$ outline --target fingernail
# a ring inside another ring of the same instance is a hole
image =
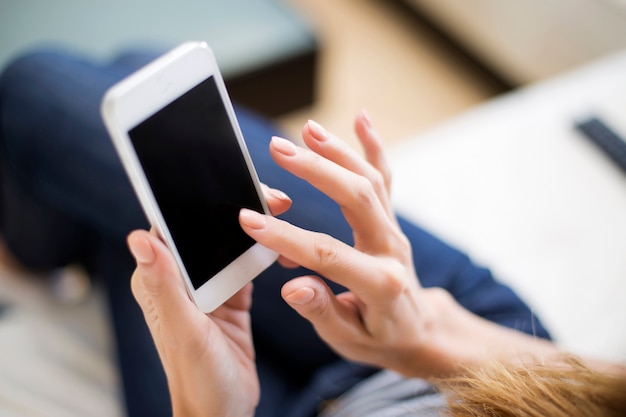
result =
[[[315,295],[315,291],[309,287],[303,287],[285,296],[285,299],[289,304],[302,305],[306,304],[312,301]]]
[[[155,253],[149,241],[145,237],[138,235],[134,234],[129,236],[128,240],[128,244],[131,252],[138,264],[151,264],[155,259]]]
[[[278,137],[273,137],[271,143],[275,150],[284,155],[289,156],[294,156],[297,150],[296,146],[291,141]]]
[[[363,109],[361,112],[367,128],[371,128],[372,126],[371,119],[369,113],[366,111],[368,110]]]
[[[274,197],[280,200],[287,201],[291,201],[291,198],[285,193],[279,190],[275,189],[270,189],[270,194]]]
[[[247,209],[241,209],[240,214],[240,220],[242,224],[250,228],[257,230],[263,229],[266,225],[266,221],[265,216],[255,211]]]
[[[321,141],[326,141],[329,137],[327,132],[321,125],[316,122],[312,120],[308,120],[307,125],[308,123],[309,130],[311,134],[316,140]]]

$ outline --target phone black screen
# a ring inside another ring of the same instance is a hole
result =
[[[238,211],[243,207],[262,212],[262,207],[232,126],[213,77],[209,77],[189,91],[131,130],[129,135],[167,226],[193,285],[196,289],[253,245],[254,241],[244,233],[238,222]]]

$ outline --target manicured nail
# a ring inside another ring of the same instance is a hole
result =
[[[321,125],[316,122],[312,120],[308,120],[307,125],[308,123],[309,130],[313,137],[314,138],[319,141],[326,141],[329,137],[328,133],[327,132]]]
[[[371,119],[369,113],[366,111],[368,110],[363,109],[361,112],[361,113],[365,122],[366,126],[368,129],[372,127]]]
[[[128,240],[129,248],[135,259],[139,264],[151,264],[155,259],[155,253],[149,241],[144,237],[140,235],[133,234],[129,236]]]
[[[278,137],[273,137],[271,142],[274,149],[280,153],[286,156],[293,156],[296,154],[297,150],[296,146],[291,141]]]
[[[303,287],[285,296],[285,299],[289,304],[302,305],[306,304],[312,301],[315,295],[315,291],[309,287]]]
[[[270,189],[270,191],[269,191],[272,196],[280,200],[287,201],[291,201],[291,198],[285,193],[277,189]]]
[[[240,214],[240,220],[242,224],[250,228],[257,230],[263,229],[266,225],[266,221],[265,216],[255,211],[248,209],[241,209]]]

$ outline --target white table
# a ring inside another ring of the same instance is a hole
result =
[[[626,187],[626,175],[592,144],[572,128],[578,118],[597,114],[622,135],[626,136],[626,53],[621,53],[550,80],[501,97],[457,117],[392,149],[390,157],[394,174],[394,199],[400,211],[471,255],[478,263],[486,265],[502,280],[514,287],[535,309],[561,345],[576,352],[626,361]]]

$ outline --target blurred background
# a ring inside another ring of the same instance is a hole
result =
[[[0,0],[0,68],[28,49],[45,47],[64,48],[103,62],[130,47],[162,52],[185,40],[206,40],[214,50],[233,99],[273,119],[291,139],[298,140],[301,127],[309,117],[356,146],[351,120],[360,109],[366,108],[390,149],[415,140],[423,133],[478,105],[558,75],[626,48],[626,0],[334,0],[186,0],[177,2],[157,0],[110,0],[103,2],[84,0]],[[0,414],[5,415],[121,416],[117,376],[110,350],[110,336],[102,300],[86,286],[78,271],[65,271],[54,292],[47,280],[31,280],[29,274],[0,255]]]
[[[233,98],[257,108],[272,116],[296,139],[306,118],[315,118],[342,137],[352,140],[351,120],[359,109],[366,107],[387,141],[397,141],[509,89],[537,81],[623,48],[626,43],[626,8],[624,0],[530,0],[522,2],[490,0],[344,0],[340,1],[284,0],[183,1],[177,2],[137,0],[130,3],[119,0],[101,2],[74,0],[53,3],[45,0],[1,0],[0,5],[0,66],[15,55],[33,46],[58,45],[75,49],[79,53],[105,59],[125,48],[148,46],[161,51],[187,39],[205,39],[214,48],[226,77],[230,80]]]
[[[317,118],[343,137],[351,138],[350,119],[360,107],[370,109],[373,120],[389,143],[401,140],[481,102],[509,90],[545,79],[623,49],[626,45],[626,0],[531,0],[521,1],[481,0],[405,0],[375,1],[345,0],[341,1],[289,0],[289,4],[305,14],[314,25],[321,44],[320,56],[318,100],[307,116]],[[284,118],[288,126],[298,127],[304,117]]]

